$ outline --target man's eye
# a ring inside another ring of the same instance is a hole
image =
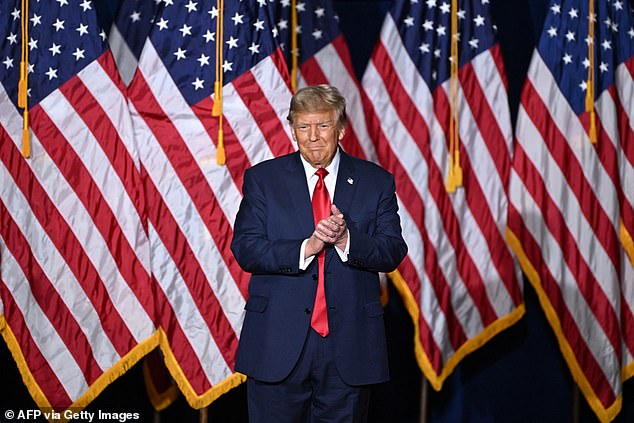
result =
[[[299,125],[298,124],[297,129],[301,131],[306,131],[308,128],[308,126],[304,125]]]
[[[327,123],[323,123],[325,124],[322,124],[318,127],[322,130],[329,130],[331,128],[331,124]]]

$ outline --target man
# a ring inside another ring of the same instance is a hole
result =
[[[336,88],[324,85],[302,88],[292,98],[288,117],[293,138],[298,145],[298,152],[258,164],[245,172],[243,191],[244,196],[236,219],[231,247],[237,261],[244,270],[251,273],[246,313],[237,355],[236,370],[247,375],[247,392],[250,421],[255,423],[314,422],[362,422],[366,420],[370,385],[389,380],[382,308],[379,299],[379,272],[389,272],[396,268],[408,251],[401,233],[393,176],[377,165],[349,156],[338,147],[346,128],[345,100]]]

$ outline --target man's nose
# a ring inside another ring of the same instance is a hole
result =
[[[309,139],[312,141],[318,140],[319,138],[319,132],[317,126],[318,125],[310,125],[309,128]]]

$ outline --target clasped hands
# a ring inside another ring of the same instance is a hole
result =
[[[333,204],[331,207],[331,215],[319,221],[313,233],[306,244],[305,251],[305,256],[308,257],[318,254],[324,248],[326,244],[333,244],[341,250],[345,250],[348,237],[348,233],[346,223],[342,212]]]

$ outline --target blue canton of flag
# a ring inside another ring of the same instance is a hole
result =
[[[559,85],[561,92],[565,94],[575,112],[580,115],[584,110],[588,76],[589,61],[588,8],[588,1],[570,5],[566,2],[552,2],[544,26],[545,35],[541,37],[538,46],[538,51]],[[594,52],[595,58],[595,99],[599,97],[603,91],[615,83],[615,69],[634,54],[634,31],[630,9],[627,1],[617,0],[611,2],[596,0],[596,13],[593,14],[595,40]]]
[[[416,0],[411,2],[399,2],[391,11],[394,21],[398,23],[398,30],[406,49],[424,79],[432,90],[449,78],[451,51],[450,47],[451,35],[451,2],[439,0]],[[489,0],[480,1],[461,1],[457,12],[458,20],[458,39],[459,65],[470,62],[476,55],[491,48],[495,42],[494,32],[495,28],[491,20]]]
[[[29,61],[29,106],[34,105],[106,51],[105,34],[99,25],[90,0],[75,1],[57,0],[58,1],[32,2],[30,8],[28,41]],[[13,101],[17,106],[17,82],[20,74],[14,70],[19,69],[21,46],[20,16],[22,12],[19,7],[10,7],[12,1],[5,1],[3,5],[2,13],[10,16],[9,24],[0,28],[0,39],[3,47],[0,53],[4,69],[0,74],[2,82]]]
[[[177,6],[172,4],[172,0],[166,0],[161,5],[160,17],[156,19],[150,38],[167,69],[190,105],[194,104],[213,93],[215,69],[216,19],[218,15],[218,8],[211,2],[195,2],[191,0]],[[229,83],[235,78],[251,68],[263,59],[271,55],[278,46],[274,40],[276,30],[269,15],[269,7],[258,7],[254,1],[226,1],[224,12],[223,62],[221,66],[224,73],[224,84]]]

